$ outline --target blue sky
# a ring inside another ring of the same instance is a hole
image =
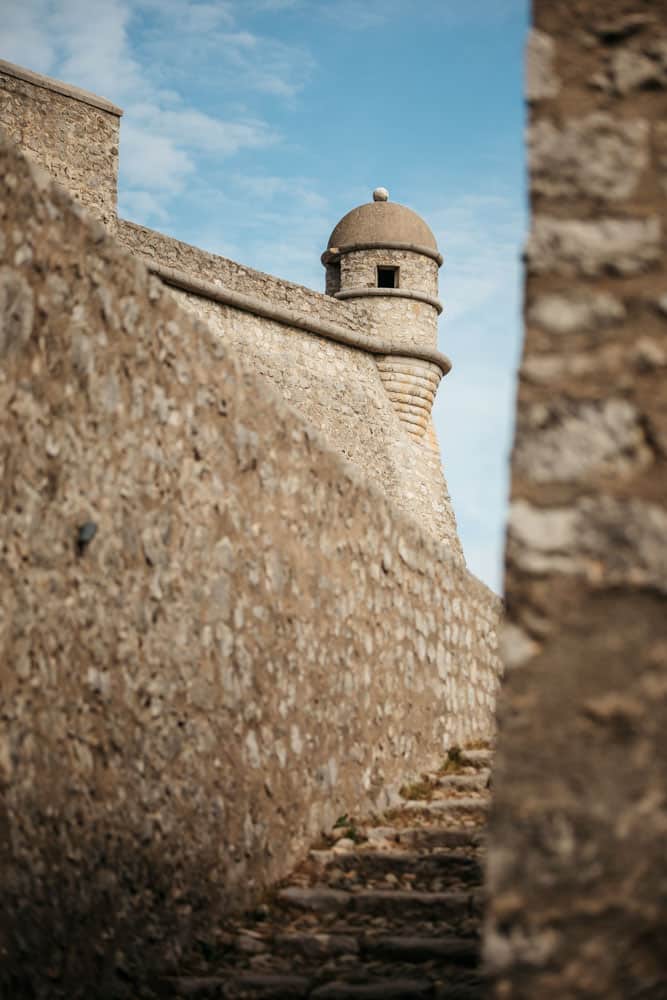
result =
[[[322,290],[324,273],[318,258],[336,221],[352,207],[369,199],[372,188],[386,185],[392,199],[410,205],[431,224],[445,258],[440,287],[445,309],[440,325],[440,344],[455,366],[440,388],[434,417],[469,568],[499,591],[515,375],[520,341],[520,254],[526,218],[523,155],[522,52],[529,13],[526,0],[292,0],[5,0],[0,56],[96,92],[125,108],[121,129],[120,213],[124,216],[249,265]]]

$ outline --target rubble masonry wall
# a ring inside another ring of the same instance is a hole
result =
[[[33,968],[36,975],[78,960],[110,962],[137,949],[147,970],[155,949],[161,963],[194,938],[198,926],[246,900],[288,871],[315,835],[343,813],[390,807],[398,784],[439,761],[450,745],[491,737],[499,666],[494,643],[500,601],[339,455],[217,336],[178,305],[167,289],[12,146],[4,143],[0,154],[0,406],[3,506],[0,566],[0,857],[4,887],[0,921],[4,977]],[[71,950],[84,933],[89,949]]]

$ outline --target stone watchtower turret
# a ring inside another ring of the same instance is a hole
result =
[[[405,206],[389,201],[387,189],[379,188],[373,192],[373,201],[354,208],[334,228],[322,259],[326,269],[326,293],[340,299],[362,299],[369,312],[374,330],[384,342],[413,346],[417,350],[435,350],[437,343],[437,321],[443,307],[438,299],[438,271],[443,259],[431,230],[421,217]],[[433,399],[443,372],[437,364],[416,357],[392,355],[378,358],[378,366],[382,380],[398,416],[411,436],[431,448],[438,448],[430,421]]]
[[[326,266],[326,293],[340,300],[359,300],[363,303],[368,333],[391,352],[375,355],[381,381],[398,419],[398,431],[390,445],[396,481],[395,500],[445,542],[456,557],[463,559],[456,523],[443,472],[439,448],[432,419],[432,409],[439,382],[451,366],[447,358],[437,352],[437,322],[443,307],[438,299],[438,272],[443,260],[431,229],[421,217],[405,206],[389,201],[387,189],[379,188],[373,192],[373,201],[350,210],[333,229],[321,262]]]

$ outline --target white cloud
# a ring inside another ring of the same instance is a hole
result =
[[[404,0],[339,0],[335,4],[325,0],[317,0],[309,5],[305,3],[304,8],[351,30],[362,30],[375,28],[407,17],[416,22],[443,21],[448,24],[479,23],[496,23],[514,15],[525,14],[526,0],[477,0],[473,3],[464,3],[460,0],[420,0],[419,4],[409,3]]]
[[[295,8],[302,6],[302,0],[256,0],[252,5],[254,9],[265,12],[282,11]]]
[[[459,524],[460,534],[469,568],[499,593],[502,585],[502,561],[509,462],[514,415],[515,371],[519,351],[520,253],[524,215],[519,191],[508,195],[471,192],[444,202],[441,195],[434,197],[427,215],[446,259],[440,276],[440,293],[446,307],[441,322],[442,349],[451,356],[454,368],[441,385],[436,401],[434,418],[442,450],[443,462]]]
[[[126,108],[121,130],[121,213],[137,221],[175,231],[180,238],[314,288],[324,286],[319,256],[337,213],[330,207],[356,203],[358,193],[345,192],[344,169],[331,188],[316,178],[286,175],[285,159],[264,174],[251,155],[281,143],[281,136],[269,120],[274,108],[293,107],[317,67],[308,50],[270,36],[271,27],[297,15],[317,22],[309,30],[332,31],[331,17],[343,28],[368,28],[408,18],[425,22],[495,21],[524,10],[524,0],[482,0],[466,5],[456,0],[429,0],[408,6],[404,0],[208,0],[4,0],[2,56],[94,91]],[[453,357],[454,369],[439,391],[435,418],[469,565],[485,580],[498,588],[513,402],[513,376],[508,373],[517,354],[518,258],[522,213],[516,194],[488,188],[482,193],[448,198],[425,182],[417,209],[430,221],[445,257],[440,290],[444,302],[443,349]],[[246,153],[241,165],[232,159]]]
[[[396,0],[384,2],[380,0],[340,0],[333,4],[324,4],[320,9],[320,13],[327,19],[335,22],[345,28],[355,30],[363,30],[380,26],[391,19],[399,4]]]
[[[514,406],[515,374],[502,364],[487,364],[482,357],[475,363],[460,363],[454,355],[454,370],[444,381],[436,399],[434,419],[442,451],[444,467],[458,521],[460,535],[469,568],[495,590],[500,591],[505,515]]]
[[[13,1],[4,17],[3,56],[109,98],[125,109],[121,130],[121,190],[127,187],[130,193],[122,204],[139,210],[140,220],[168,221],[168,197],[181,193],[186,182],[196,183],[200,157],[215,156],[218,160],[277,143],[281,136],[258,116],[227,118],[205,113],[183,101],[175,87],[202,72],[198,49],[190,47],[190,40],[206,45],[207,58],[214,54],[241,88],[253,77],[255,88],[292,98],[302,78],[293,71],[297,61],[288,47],[240,30],[229,31],[235,26],[236,8],[231,2],[203,3],[183,0],[36,0],[28,5]],[[146,59],[142,47],[149,49],[152,58]]]
[[[220,157],[232,156],[241,150],[266,147],[277,141],[279,135],[265,123],[259,120],[227,121],[214,117],[192,108],[168,109],[146,103],[130,107],[128,113],[132,120],[138,123],[143,131],[164,138],[178,137],[178,143],[190,150],[216,154]]]
[[[328,199],[317,190],[317,182],[304,178],[295,178],[261,175],[250,175],[236,174],[233,178],[234,184],[257,200],[265,203],[273,201],[280,196],[283,203],[291,203],[294,209],[301,212],[305,209],[311,212],[317,211],[325,214],[328,208]]]
[[[172,138],[135,124],[129,119],[123,126],[121,141],[121,176],[131,187],[139,187],[156,193],[163,192],[174,195],[182,190],[185,179],[195,171],[194,159],[183,149],[178,147]]]
[[[131,51],[128,36],[128,29],[132,14],[131,5],[123,0],[105,0],[92,3],[88,0],[63,0],[51,6],[48,17],[48,27],[54,34],[59,44],[58,72],[67,80],[115,100],[123,101],[131,94],[144,88],[145,82],[140,66]]]
[[[446,261],[441,273],[441,295],[444,299],[446,320],[450,323],[456,322],[490,302],[494,296],[507,295],[508,288],[516,283],[517,235],[522,232],[523,214],[517,203],[516,196],[510,197],[470,194],[452,200],[449,204],[430,211],[428,217]]]
[[[200,188],[189,202],[187,214],[192,220],[191,224],[186,220],[179,228],[179,237],[205,249],[240,261],[261,270],[317,290],[324,290],[324,271],[320,259],[331,224],[332,211],[328,198],[329,192],[319,178],[234,172],[225,172],[225,186],[214,184]]]
[[[145,224],[158,225],[168,221],[168,211],[163,202],[160,198],[145,190],[130,190],[119,193],[119,215],[124,218],[133,220],[142,219]]]
[[[45,74],[50,72],[54,60],[55,52],[53,39],[43,28],[42,8],[46,8],[46,4],[39,4],[32,8],[22,3],[10,2],[2,13],[2,46],[1,53],[3,58]]]
[[[264,37],[245,31],[239,31],[221,36],[221,44],[225,46],[225,58],[236,78],[236,83],[245,88],[283,98],[293,98],[302,88],[315,67],[315,62],[306,50],[297,46],[288,45],[278,40]]]
[[[232,27],[236,21],[235,4],[230,0],[215,0],[215,2],[200,2],[200,0],[134,0],[135,9],[145,15],[156,17],[158,22],[169,24],[176,38],[181,38],[185,35],[194,36]]]

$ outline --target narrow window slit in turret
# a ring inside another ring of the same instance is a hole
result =
[[[399,288],[399,267],[379,266],[377,268],[377,288]]]

